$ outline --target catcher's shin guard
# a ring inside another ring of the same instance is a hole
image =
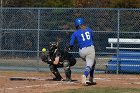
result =
[[[66,81],[71,81],[71,70],[69,69],[65,69]]]
[[[52,79],[54,80],[61,81],[63,79],[59,72],[57,68],[54,67],[54,65],[51,65],[49,66],[52,73],[54,74],[55,78]]]
[[[62,78],[62,77],[59,72],[51,72],[54,74],[55,78],[52,79],[58,81],[64,80]]]
[[[64,68],[66,77],[66,81],[71,81],[71,72],[70,65],[69,61],[65,60],[63,63]]]

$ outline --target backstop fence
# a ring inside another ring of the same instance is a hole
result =
[[[52,41],[58,41],[63,49],[66,45],[67,46],[70,39],[71,34],[75,31],[74,22],[75,18],[80,17],[84,18],[86,24],[94,30],[94,38],[96,53],[96,62],[97,62],[95,71],[103,72],[108,73],[140,73],[140,33],[140,9],[114,9],[106,8],[108,9],[102,8],[1,8],[0,19],[0,70],[15,70],[44,71],[48,71],[48,64],[41,62],[40,57],[41,49],[44,47],[48,48],[48,43]],[[69,52],[75,56],[77,60],[77,64],[73,67],[74,71],[81,72],[85,66],[85,62],[80,59],[78,53],[79,48],[75,45],[74,49]]]

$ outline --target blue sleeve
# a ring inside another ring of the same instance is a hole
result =
[[[70,39],[70,41],[69,45],[72,46],[74,45],[75,37],[76,39],[75,33],[73,33]]]

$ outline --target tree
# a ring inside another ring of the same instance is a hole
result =
[[[3,0],[3,7],[71,7],[73,3],[71,1],[73,0]]]
[[[87,7],[102,8],[140,8],[140,0],[3,0],[3,7],[83,7],[83,8]]]
[[[104,8],[140,8],[140,0],[73,0],[75,1],[74,4],[75,7],[89,7]]]

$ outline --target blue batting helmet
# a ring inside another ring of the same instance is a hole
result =
[[[77,18],[75,21],[75,27],[79,26],[80,25],[84,24],[84,20],[81,18]]]

